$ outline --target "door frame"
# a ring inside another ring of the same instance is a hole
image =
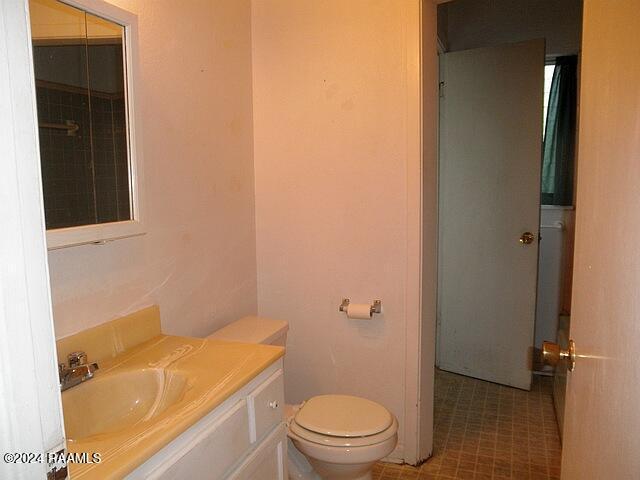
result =
[[[437,6],[443,0],[416,0],[407,8],[418,9],[418,15],[407,14],[409,19],[417,18],[419,23],[416,29],[407,27],[407,32],[418,32],[416,37],[406,36],[407,105],[407,165],[406,169],[407,189],[407,247],[405,356],[405,401],[404,444],[402,448],[403,462],[416,465],[431,457],[433,450],[435,357],[436,337],[437,243],[437,212],[438,190],[437,186],[438,70]]]
[[[34,77],[33,73],[28,4],[26,0],[3,0],[0,4],[0,67],[0,179],[0,217],[2,224],[0,239],[0,426],[0,448],[3,452],[44,454],[64,449],[64,428],[56,362],[55,341],[50,295],[41,180]],[[46,478],[47,463],[7,463],[0,463],[0,478]]]

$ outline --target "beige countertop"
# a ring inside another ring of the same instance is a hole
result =
[[[102,359],[94,378],[62,393],[68,452],[100,453],[101,463],[69,465],[73,479],[99,479],[122,478],[144,462],[179,435],[222,403],[284,354],[284,348],[272,346],[173,336],[160,334],[110,358]]]

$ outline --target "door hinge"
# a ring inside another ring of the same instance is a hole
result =
[[[439,83],[439,97],[442,98],[445,96],[445,83],[446,82],[442,81],[440,82]]]
[[[68,477],[68,468],[66,464],[66,451],[64,448],[54,452],[49,452],[48,457],[48,463],[47,480],[66,480]]]

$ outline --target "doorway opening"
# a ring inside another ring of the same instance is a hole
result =
[[[437,331],[434,435],[434,456],[421,467],[424,471],[453,478],[560,478],[562,423],[566,365],[548,366],[539,360],[544,340],[566,347],[570,310],[573,245],[576,119],[582,12],[582,0],[532,1],[455,0],[438,6],[440,89],[438,202],[439,208]]]

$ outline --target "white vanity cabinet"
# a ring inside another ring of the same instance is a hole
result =
[[[188,478],[214,480],[220,479],[247,480],[286,480],[286,428],[283,417],[284,401],[284,391],[282,359],[266,369],[237,392],[128,475],[127,479],[184,479]]]

